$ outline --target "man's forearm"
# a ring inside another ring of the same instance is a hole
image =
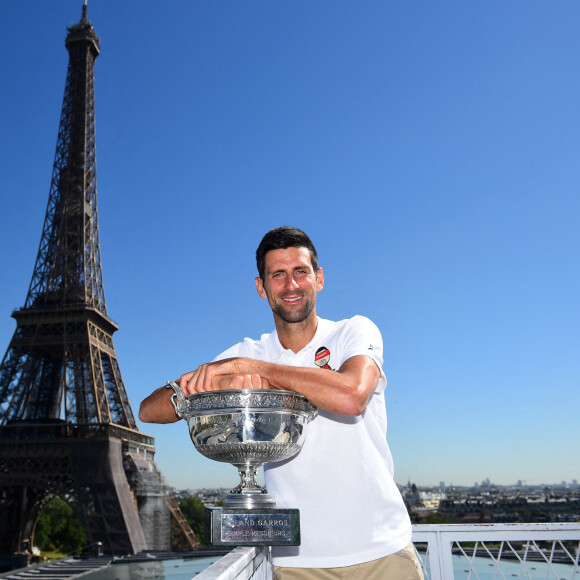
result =
[[[181,376],[178,383],[186,395],[224,388],[220,383],[224,375],[243,375],[247,377],[254,376],[264,381],[263,387],[271,387],[293,391],[303,395],[320,408],[340,415],[358,415],[363,412],[380,379],[381,373],[375,361],[366,355],[357,355],[346,360],[337,372],[328,370],[302,367],[284,366],[248,358],[230,358],[203,364],[196,369]]]
[[[347,360],[341,367],[338,372],[314,368],[286,366],[247,358],[237,359],[236,363],[241,372],[255,373],[266,379],[273,387],[300,393],[316,406],[331,412],[344,415],[358,415],[363,412],[380,378],[380,373],[376,364],[373,360],[365,356],[356,356]]]
[[[144,422],[157,423],[172,423],[179,420],[170,398],[173,393],[173,391],[165,387],[160,387],[145,399],[141,402],[139,413],[139,419]]]

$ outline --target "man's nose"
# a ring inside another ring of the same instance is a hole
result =
[[[293,276],[288,276],[286,280],[286,289],[290,289],[290,290],[298,288],[299,286],[296,280]]]

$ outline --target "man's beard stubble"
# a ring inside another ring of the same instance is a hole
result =
[[[309,298],[303,295],[304,303],[303,307],[299,310],[295,311],[291,313],[285,310],[284,305],[279,303],[270,303],[274,316],[287,323],[300,323],[307,319],[310,315],[314,307],[315,302]]]

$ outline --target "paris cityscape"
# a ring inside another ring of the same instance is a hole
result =
[[[527,485],[521,480],[512,485],[495,485],[487,479],[470,487],[447,485],[443,481],[437,486],[424,487],[410,483],[398,485],[414,523],[436,522],[441,523],[505,523],[528,522],[580,522],[580,485],[577,480],[549,484]],[[219,504],[230,490],[225,488],[194,489],[182,490],[171,488],[177,498],[195,497],[201,499],[208,506]]]

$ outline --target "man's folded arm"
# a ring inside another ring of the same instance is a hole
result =
[[[161,386],[145,399],[141,402],[139,413],[139,419],[144,422],[157,423],[171,423],[179,420],[170,398],[174,394],[173,390]],[[213,379],[213,390],[238,389],[260,389],[271,388],[267,380],[254,373],[255,374],[223,375],[218,375]],[[187,396],[190,392],[184,391],[184,396]]]
[[[379,368],[373,359],[365,355],[356,355],[346,360],[336,372],[324,369],[280,365],[248,358],[234,358],[203,364],[194,371],[182,375],[179,384],[186,393],[204,392],[219,388],[219,377],[223,375],[238,374],[258,375],[272,387],[300,393],[318,407],[337,414],[354,416],[363,413],[381,376]]]
[[[260,375],[268,380],[275,387],[299,393],[306,397],[310,402],[322,409],[339,415],[356,416],[363,413],[379,381],[381,374],[376,362],[370,357],[363,355],[357,355],[346,360],[336,372],[330,370],[315,368],[285,366],[268,363],[260,363],[256,370]]]

